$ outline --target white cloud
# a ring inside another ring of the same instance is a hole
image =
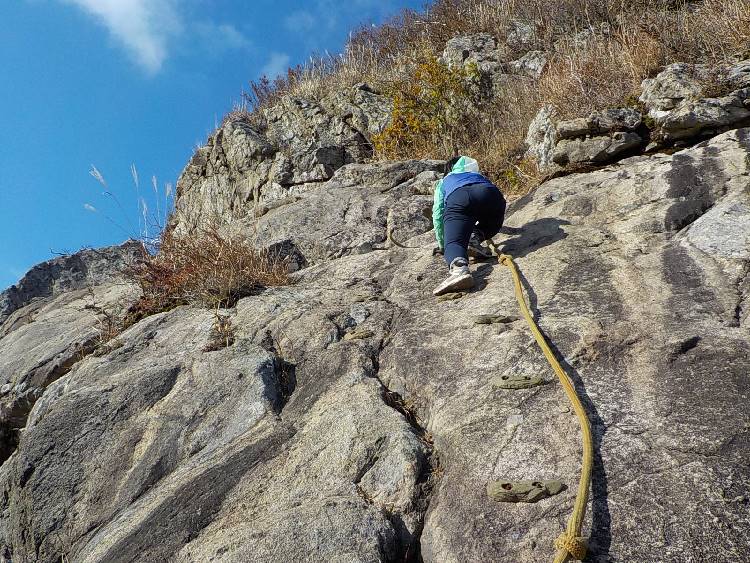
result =
[[[272,79],[286,72],[289,66],[290,56],[285,53],[273,52],[262,69],[260,74]]]
[[[198,22],[191,26],[191,31],[195,31],[205,48],[215,53],[220,53],[228,50],[239,49],[246,49],[252,46],[251,41],[241,32],[234,26],[230,24],[218,24],[210,22]]]
[[[316,26],[316,20],[310,12],[302,10],[293,12],[284,19],[284,25],[288,30],[299,33],[310,31]]]
[[[146,71],[153,74],[160,70],[168,54],[168,44],[171,38],[182,31],[182,22],[175,7],[176,0],[63,0],[64,2],[78,6],[105,25],[114,38],[123,45]]]

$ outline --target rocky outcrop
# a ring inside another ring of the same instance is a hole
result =
[[[528,156],[535,159],[540,169],[548,173],[567,167],[586,165],[601,165],[642,152],[695,143],[729,129],[750,125],[750,61],[743,61],[735,64],[715,67],[677,63],[669,66],[654,78],[643,80],[639,108],[616,108],[595,112],[586,117],[564,120],[560,120],[555,109],[550,106],[543,107],[530,125],[526,139]]]
[[[507,40],[503,43],[490,33],[480,33],[468,35],[458,35],[447,42],[440,60],[449,68],[469,69],[471,78],[478,82],[481,92],[488,97],[494,96],[510,81],[539,79],[547,63],[546,52],[532,48],[536,45],[536,36],[533,26],[519,22],[514,22],[509,31]],[[520,57],[514,59],[514,54],[522,53]],[[471,76],[475,72],[476,76]]]
[[[451,301],[435,301],[430,292],[446,273],[441,257],[434,255],[430,221],[424,214],[441,161],[413,161],[383,164],[347,164],[288,203],[233,223],[265,242],[282,238],[307,260],[292,286],[268,289],[224,311],[234,330],[234,344],[218,349],[210,344],[214,313],[186,306],[139,321],[98,352],[72,362],[35,402],[14,452],[0,468],[0,554],[12,561],[304,561],[549,561],[553,543],[572,507],[580,466],[580,438],[576,419],[519,313],[508,271],[494,261],[473,266],[479,286]],[[510,207],[500,246],[517,259],[532,309],[584,401],[593,426],[596,452],[587,526],[592,560],[651,561],[717,560],[740,563],[750,557],[748,416],[741,400],[750,390],[750,228],[750,130],[740,128],[671,155],[636,156],[592,172],[553,178]],[[20,337],[42,349],[53,317],[72,334],[86,308],[78,289],[47,298],[35,321],[3,326],[0,357],[20,363]],[[558,494],[522,505],[498,503],[487,495],[487,483],[500,480],[555,482]],[[507,390],[491,383],[503,375],[543,377],[545,385]],[[412,249],[393,248],[385,237],[389,229]],[[101,284],[99,300],[118,285]]]
[[[177,207],[172,221],[178,232],[189,232],[207,224],[226,224],[236,219],[256,214],[266,206],[295,197],[319,183],[331,178],[335,170],[348,163],[362,162],[372,155],[370,136],[382,130],[390,119],[391,101],[373,91],[364,83],[342,92],[337,92],[318,102],[285,95],[278,104],[265,109],[252,120],[241,118],[231,119],[210,136],[205,146],[198,149],[177,182]]]
[[[25,276],[14,285],[0,293],[0,323],[4,322],[13,313],[36,299],[56,296],[65,291],[85,288],[120,279],[124,269],[138,260],[144,252],[143,247],[139,242],[129,241],[122,245],[98,249],[85,249],[74,254],[61,256],[34,266]]]
[[[15,285],[3,292],[5,312],[0,318],[0,460],[4,461],[14,449],[20,432],[25,426],[29,412],[51,383],[63,376],[81,359],[95,350],[104,338],[115,309],[121,309],[136,298],[137,291],[123,275],[123,270],[142,257],[143,248],[140,243],[128,242],[122,245],[95,250],[88,249],[72,255],[57,258],[35,266]]]
[[[630,108],[620,108],[593,112],[586,118],[561,121],[557,124],[556,130],[558,141],[552,154],[552,161],[558,165],[597,164],[608,162],[625,153],[631,152],[645,142],[638,132],[642,122],[640,113]]]
[[[692,65],[677,63],[669,66],[653,79],[643,81],[643,92],[640,99],[654,121],[657,139],[664,141],[674,141],[706,135],[714,135],[729,128],[750,124],[750,59],[733,65],[712,68],[704,65]]]

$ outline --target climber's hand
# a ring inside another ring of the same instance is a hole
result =
[[[439,255],[443,255],[444,254],[444,250],[438,246],[437,246],[433,248],[432,253],[433,256]]]

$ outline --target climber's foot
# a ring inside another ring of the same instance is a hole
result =
[[[455,292],[472,288],[475,282],[469,269],[468,262],[463,258],[459,257],[454,259],[450,266],[449,270],[450,274],[438,287],[433,290],[433,295],[438,296],[448,293]]]

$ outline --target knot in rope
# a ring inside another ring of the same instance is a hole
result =
[[[581,561],[585,558],[587,551],[587,545],[584,537],[580,536],[574,536],[566,532],[564,532],[554,540],[554,546],[558,549],[566,552],[575,559]]]

